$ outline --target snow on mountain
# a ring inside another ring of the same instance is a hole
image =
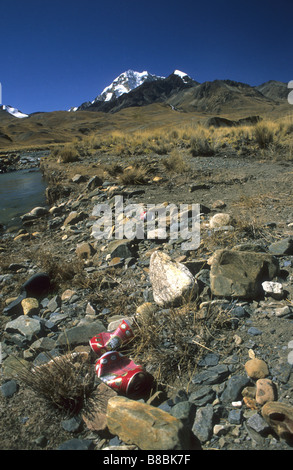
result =
[[[92,104],[98,101],[110,101],[113,97],[117,98],[123,94],[128,92],[136,88],[142,84],[146,81],[154,81],[164,77],[153,75],[146,71],[141,72],[137,72],[132,70],[129,70],[119,75],[112,83],[103,90],[101,94],[96,97],[92,102]]]
[[[188,80],[186,79],[191,79],[191,77],[190,77],[185,73],[179,70],[175,70],[173,73],[175,74],[173,75],[178,75],[186,84]]]
[[[127,94],[131,91],[137,88],[141,85],[146,82],[153,82],[166,79],[166,77],[159,76],[151,74],[147,71],[139,72],[131,70],[127,70],[114,79],[112,83],[106,87],[104,89],[93,101],[89,101],[84,103],[77,107],[77,106],[70,108],[69,111],[73,112],[79,110],[88,108],[96,104],[109,102],[118,98],[124,94]],[[179,76],[184,84],[189,84],[192,80],[187,74],[179,70],[174,70],[173,75]]]
[[[23,113],[17,109],[7,105],[4,105],[0,107],[3,110],[7,112],[13,116],[17,118],[24,118],[28,117],[28,115]]]

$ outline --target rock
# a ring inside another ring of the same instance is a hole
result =
[[[94,176],[88,181],[87,185],[87,189],[90,191],[91,191],[96,188],[103,185],[103,181],[100,177],[96,176]]]
[[[257,328],[252,326],[253,327],[248,328],[247,333],[252,336],[258,336],[262,334],[262,331],[261,330]]]
[[[266,281],[262,283],[262,287],[266,295],[268,295],[278,300],[282,299],[284,297],[284,293],[282,284],[278,282],[272,282]]]
[[[209,224],[210,228],[217,228],[231,225],[231,222],[232,220],[230,215],[226,213],[217,213],[211,218]]]
[[[109,430],[113,435],[117,435],[121,440],[127,444],[135,444],[142,450],[185,450],[190,449],[190,433],[184,427],[181,421],[162,410],[153,406],[137,401],[131,400],[125,397],[118,396],[109,399],[107,410],[107,421]]]
[[[98,320],[82,325],[70,328],[60,334],[57,340],[57,344],[60,346],[64,346],[69,345],[73,347],[84,344],[88,345],[90,340],[93,336],[106,330],[102,322]]]
[[[213,407],[210,403],[204,407],[199,408],[196,410],[196,414],[194,422],[192,428],[193,433],[195,434],[200,441],[204,443],[210,439],[212,435],[214,422],[214,412]]]
[[[22,221],[28,221],[42,216],[48,214],[48,209],[44,207],[36,207],[33,209],[28,213],[21,216]]]
[[[115,240],[109,243],[108,247],[106,248],[106,252],[110,255],[111,259],[117,258],[125,258],[123,259],[129,258],[133,256],[134,252],[133,242],[130,240],[125,239],[121,240]]]
[[[64,301],[65,302],[70,300],[76,293],[76,291],[71,289],[67,289],[62,293],[61,297],[61,301]]]
[[[3,311],[3,315],[8,316],[15,316],[22,315],[23,313],[23,311],[21,303],[24,298],[26,298],[26,294],[24,291],[22,294],[15,299],[10,302],[4,309]]]
[[[255,358],[248,360],[245,364],[245,369],[248,376],[249,377],[256,380],[265,378],[269,373],[269,371],[266,363],[262,360],[257,358]]]
[[[90,243],[84,242],[79,244],[78,244],[76,248],[76,253],[79,258],[84,259],[90,259],[96,252],[96,251]]]
[[[260,435],[265,435],[269,432],[269,427],[265,420],[263,418],[259,413],[255,413],[247,419],[245,425],[249,428],[256,432]]]
[[[272,243],[268,248],[270,253],[276,256],[288,255],[292,255],[293,253],[293,238],[289,237],[291,238],[286,238],[282,240]]]
[[[51,312],[53,312],[57,310],[61,305],[61,297],[59,295],[55,295],[49,302],[46,308]]]
[[[227,381],[225,389],[221,396],[221,401],[224,403],[231,403],[238,400],[241,396],[241,392],[250,382],[249,378],[248,378],[244,376],[234,375]]]
[[[225,250],[217,250],[209,261],[211,266],[210,279],[210,285],[212,294],[216,296],[252,299],[256,298],[261,295],[262,289],[261,282],[271,279],[278,274],[279,266],[277,259],[270,255],[259,253],[223,249]]]
[[[239,425],[240,425],[242,421],[243,413],[241,409],[232,409],[234,410],[230,410],[228,416],[228,421],[230,424]]]
[[[73,417],[62,421],[62,427],[65,431],[73,433],[79,431],[81,427],[82,423],[82,419],[78,416],[73,416]]]
[[[149,275],[152,286],[154,301],[160,306],[178,305],[194,296],[198,291],[198,287],[197,282],[189,270],[182,264],[172,260],[168,255],[162,252],[156,251],[151,255],[150,262]]]
[[[26,341],[30,342],[34,340],[40,336],[43,330],[41,320],[34,318],[29,317],[26,315],[21,315],[16,319],[7,323],[5,326],[5,331],[8,333],[18,333],[25,337]]]
[[[193,422],[194,418],[195,410],[195,404],[189,401],[183,401],[178,403],[173,407],[172,406],[171,412],[170,414],[176,418],[181,420],[185,426],[191,426]]]
[[[256,382],[256,403],[260,405],[264,405],[267,402],[276,400],[276,389],[273,383],[270,379],[265,378],[263,379],[258,379]]]
[[[21,301],[21,305],[23,310],[23,314],[26,315],[37,315],[39,312],[39,303],[37,299],[33,298],[26,298]]]
[[[57,449],[58,450],[67,450],[65,451],[72,450],[89,450],[94,447],[93,446],[93,441],[88,439],[80,439],[76,438],[67,441],[61,444]]]
[[[204,384],[209,385],[222,383],[228,376],[230,374],[230,370],[228,366],[224,364],[219,364],[219,365],[211,367],[210,367],[206,370],[204,370],[200,372],[193,377],[192,378],[192,383],[197,384]]]
[[[275,309],[275,314],[277,317],[281,317],[285,316],[290,315],[293,313],[293,309],[288,305],[281,307]]]
[[[263,417],[270,426],[276,433],[279,437],[292,440],[293,434],[293,407],[284,403],[279,402],[275,401],[271,401],[266,403],[262,408],[261,412]]]
[[[208,403],[212,403],[216,396],[216,393],[210,386],[206,385],[207,386],[202,386],[197,390],[191,393],[189,397],[189,401],[198,407],[202,407],[208,404]]]
[[[72,182],[77,183],[81,183],[86,181],[86,177],[85,176],[80,174],[77,174],[72,177]]]
[[[86,213],[82,212],[72,211],[66,218],[63,225],[66,227],[66,226],[70,225],[74,225],[88,217]]]
[[[6,382],[1,386],[1,390],[2,394],[5,398],[9,398],[11,397],[18,391],[19,387],[16,381],[12,379]]]
[[[226,203],[223,201],[221,200],[217,200],[213,202],[212,207],[214,209],[222,209],[226,207]]]

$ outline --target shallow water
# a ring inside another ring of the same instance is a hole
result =
[[[45,190],[47,186],[40,170],[37,169],[31,170],[26,170],[16,171],[8,173],[0,174],[0,223],[6,227],[19,225],[21,221],[20,216],[28,212],[37,206],[42,206],[46,205]]]

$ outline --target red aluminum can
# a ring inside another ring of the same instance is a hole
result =
[[[92,338],[89,343],[93,351],[100,356],[109,351],[112,351],[117,349],[123,344],[127,343],[134,335],[130,325],[127,320],[123,320],[118,327],[114,332],[103,332]]]
[[[102,355],[97,362],[95,367],[97,375],[99,378],[118,393],[130,397],[137,397],[145,395],[149,390],[153,382],[152,376],[146,372],[142,366],[136,364],[130,359],[116,351],[110,351]]]

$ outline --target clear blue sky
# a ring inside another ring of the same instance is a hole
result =
[[[3,93],[2,100],[4,104],[13,106],[26,113],[67,109],[93,99],[122,72],[129,69],[140,71],[147,70],[151,73],[166,77],[176,69],[182,70],[199,82],[217,79],[230,79],[256,85],[272,79],[287,82],[293,79],[292,57],[293,51],[293,0],[246,0],[240,1],[220,0],[113,0],[109,1],[93,0],[2,0],[0,12],[1,27],[0,32],[1,59],[0,64],[0,78]]]

